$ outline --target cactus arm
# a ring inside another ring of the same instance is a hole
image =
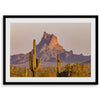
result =
[[[34,71],[38,71],[36,70],[39,69],[41,61],[41,59],[39,59],[39,61],[37,56],[36,62],[36,66],[34,70]]]
[[[40,58],[38,64],[37,69],[39,69],[40,68],[41,60]]]

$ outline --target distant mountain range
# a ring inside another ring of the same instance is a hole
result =
[[[49,62],[54,63],[57,61],[57,54],[61,54],[60,55],[61,62],[68,63],[68,62],[72,63],[77,62],[82,62],[90,60],[90,57],[92,56],[84,56],[83,54],[77,55],[78,54],[73,54],[73,53],[72,49],[71,51],[66,51],[58,42],[57,38],[53,33],[52,35],[45,32],[44,32],[43,36],[41,40],[37,46],[36,45],[36,49],[37,57],[41,58],[41,63]],[[10,56],[10,63],[13,64],[21,64],[28,63],[29,61],[29,53],[25,54],[19,54]],[[33,53],[33,50],[30,51]],[[33,47],[33,44],[32,45]]]

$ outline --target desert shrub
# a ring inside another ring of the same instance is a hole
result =
[[[59,76],[62,77],[90,77],[91,75],[91,65],[88,65],[84,63],[80,64],[78,62],[76,63],[75,63],[72,65],[69,63],[64,66],[61,67],[61,72]],[[50,67],[40,67],[37,72],[37,77],[57,77],[57,67],[56,66],[52,66]],[[25,77],[25,68],[23,67],[18,67],[10,65],[10,77]],[[29,69],[31,68],[27,68],[27,77],[33,77],[33,74],[31,70]]]

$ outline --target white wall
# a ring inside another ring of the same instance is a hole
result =
[[[61,0],[23,0],[0,0],[0,30],[1,34],[0,39],[0,47],[1,47],[0,51],[0,55],[2,55],[2,32],[3,34],[2,27],[2,21],[3,15],[41,15],[51,15],[56,14],[61,15],[77,15],[75,14],[82,15],[86,14],[89,15],[95,14],[100,15],[100,5],[99,0]],[[96,86],[75,86],[67,85],[69,86],[3,86],[2,83],[2,66],[3,68],[2,61],[2,56],[0,56],[0,65],[1,63],[0,70],[0,100],[38,100],[64,100],[62,99],[71,100],[95,100],[93,99],[99,100],[100,98],[100,85]]]

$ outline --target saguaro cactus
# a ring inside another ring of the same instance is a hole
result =
[[[30,69],[33,73],[33,77],[37,77],[37,69],[39,69],[41,61],[41,59],[38,60],[38,57],[36,57],[36,40],[34,40],[33,43],[33,58],[32,60],[31,53],[30,51],[29,56],[29,63]]]
[[[71,65],[70,63],[67,64],[68,68],[68,77],[72,76],[71,75],[71,70],[72,72]]]
[[[61,76],[60,75],[60,73],[61,61],[58,53],[57,55],[57,77]]]

